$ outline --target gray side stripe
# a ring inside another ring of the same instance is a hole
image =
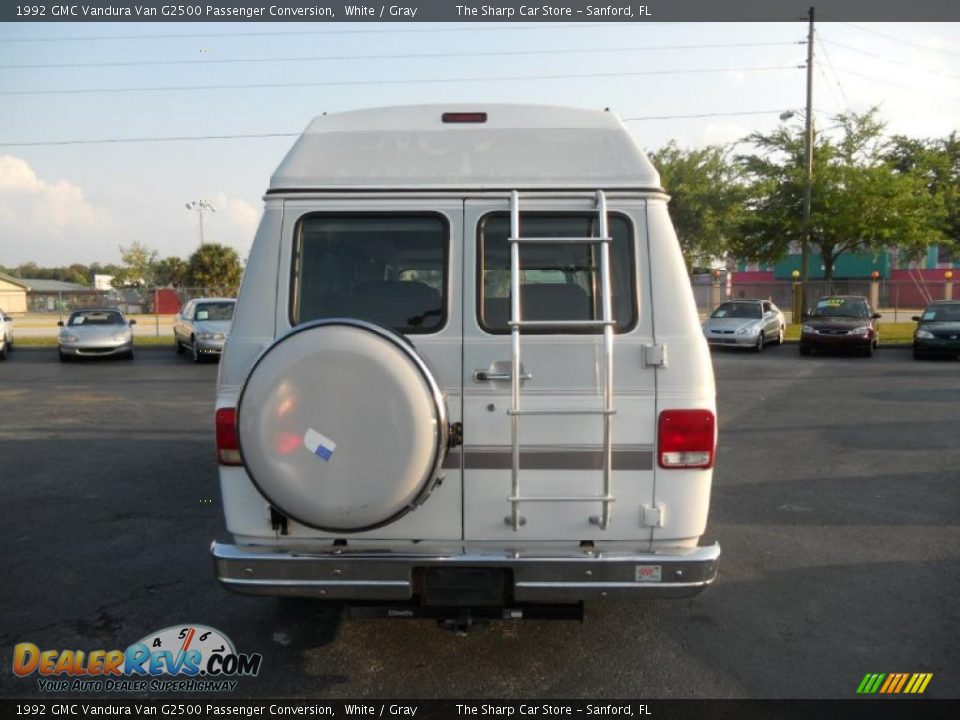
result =
[[[573,449],[528,447],[520,451],[520,468],[528,470],[601,470],[603,466],[602,450],[591,448]],[[469,470],[506,470],[511,468],[511,452],[509,447],[476,448],[467,446],[465,450],[465,468]],[[618,450],[615,446],[612,456],[612,470],[653,470],[653,451],[649,449],[622,448]],[[455,469],[460,467],[462,448],[447,454],[443,467],[449,469]]]

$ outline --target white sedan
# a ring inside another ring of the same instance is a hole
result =
[[[709,345],[713,346],[744,347],[753,349],[759,352],[769,343],[783,344],[785,329],[785,320],[783,314],[775,304],[768,300],[745,299],[725,302],[718,306],[703,324],[704,335]]]

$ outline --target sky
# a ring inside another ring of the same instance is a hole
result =
[[[14,266],[31,260],[45,266],[119,262],[121,246],[138,240],[165,256],[189,256],[200,243],[197,213],[184,207],[189,201],[208,200],[217,211],[204,214],[204,239],[233,246],[245,259],[253,239],[269,177],[304,127],[315,115],[362,108],[419,103],[537,103],[611,109],[624,119],[642,147],[653,150],[673,139],[685,147],[736,142],[753,131],[773,131],[784,111],[804,108],[806,21],[792,23],[495,24],[127,23],[0,23],[0,265]],[[814,116],[818,127],[829,127],[831,114],[879,106],[889,133],[941,138],[960,127],[960,24],[817,22],[815,47]],[[213,140],[225,135],[280,135]]]

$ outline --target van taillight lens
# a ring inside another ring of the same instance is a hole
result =
[[[236,420],[236,408],[230,407],[216,409],[215,421],[216,431],[216,445],[218,462],[223,465],[241,465],[241,459],[238,446]]]
[[[680,410],[665,410],[659,415],[658,430],[658,463],[661,468],[673,469],[680,468],[711,468],[714,461],[716,442],[716,421],[712,411],[699,409],[684,409]]]

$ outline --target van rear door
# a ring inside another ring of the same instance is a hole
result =
[[[403,336],[416,350],[441,388],[446,389],[447,419],[452,424],[461,422],[460,389],[461,358],[462,234],[463,201],[459,198],[433,198],[422,200],[354,196],[328,199],[319,197],[285,201],[280,262],[281,273],[289,269],[290,284],[280,282],[277,287],[277,336],[283,336],[298,325],[322,318],[350,317],[374,323]],[[462,505],[459,455],[447,456],[443,481],[418,508],[396,521],[353,536],[372,539],[460,540],[462,535],[461,512]],[[289,535],[294,538],[339,536],[291,521]],[[367,453],[385,452],[379,437],[359,438]],[[377,397],[357,397],[355,401],[377,407]],[[394,479],[383,477],[384,484]]]
[[[643,366],[643,346],[652,344],[652,325],[646,288],[646,247],[644,201],[638,198],[611,200],[608,221],[613,241],[610,248],[613,315],[615,319],[612,440],[611,521],[606,529],[599,526],[602,502],[578,500],[526,501],[519,504],[522,525],[516,530],[511,522],[513,453],[511,423],[510,248],[510,198],[505,195],[498,198],[467,200],[464,213],[463,402],[464,434],[464,540],[628,540],[649,543],[653,530],[644,523],[653,498],[653,446],[655,430],[655,369]],[[521,416],[519,435],[520,497],[603,497],[603,416],[580,415]],[[603,334],[599,328],[569,327],[524,330],[520,341],[522,368],[521,408],[528,410],[575,409],[584,411],[603,408],[604,364]],[[529,320],[594,320],[602,317],[598,245],[568,243],[521,245],[522,318]],[[521,195],[520,236],[561,238],[600,236],[595,193],[556,194]]]

